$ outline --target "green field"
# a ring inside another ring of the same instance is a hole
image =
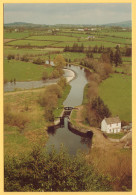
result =
[[[122,32],[111,32],[109,29],[109,32],[99,32],[100,35],[110,36],[123,38],[127,38],[131,39],[132,35],[131,31],[127,32],[128,31],[124,32],[126,31]]]
[[[16,41],[12,41],[7,43],[6,45],[19,46],[48,46],[56,43],[57,42],[47,41],[43,41],[29,40],[18,40]]]
[[[29,39],[35,40],[39,40],[46,41],[44,40],[49,41],[77,41],[77,38],[73,37],[63,36],[53,35],[55,36],[33,36],[26,38]]]
[[[25,38],[29,36],[29,32],[4,32],[4,38],[7,39],[20,39]]]
[[[45,70],[50,74],[50,72],[54,69],[51,67],[46,68],[45,66],[41,65],[37,65],[29,62],[25,62],[13,60],[4,60],[4,78],[9,81],[12,79],[12,81],[15,77],[16,81],[28,81],[41,80],[42,74]]]
[[[115,47],[118,45],[115,43],[110,42],[98,41],[93,40],[91,41],[81,41],[83,42],[79,41],[81,42],[76,42],[80,47],[83,43],[84,47],[89,47],[89,46],[93,47],[97,46],[96,45],[100,47],[100,46],[109,47]],[[68,45],[71,47],[73,46],[73,42],[59,42],[61,43],[56,43],[51,46],[56,47],[64,47]],[[126,45],[121,44],[121,47],[123,47]]]
[[[8,56],[9,54],[14,55],[15,55],[19,54],[20,56],[25,55],[33,55],[31,56],[36,55],[41,55],[46,54],[49,52],[46,50],[40,50],[36,49],[38,50],[34,49],[28,49],[24,48],[26,49],[21,49],[17,48],[17,49],[13,47],[7,47],[9,48],[4,48],[4,56]]]
[[[132,57],[122,57],[122,61],[125,62],[132,62]]]
[[[118,67],[114,67],[113,70],[119,72],[123,72],[127,74],[132,74],[132,66],[128,64],[124,64]]]
[[[103,81],[100,85],[99,90],[99,94],[104,101],[105,104],[107,104],[113,116],[119,115],[119,116],[121,120],[132,121],[132,77],[130,76],[118,74],[112,74],[109,78]]]
[[[106,37],[99,37],[99,40],[103,41],[114,42],[112,43],[122,44],[126,44],[131,45],[132,42],[131,39],[128,39],[116,37],[104,36]]]

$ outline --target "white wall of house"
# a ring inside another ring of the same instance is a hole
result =
[[[119,133],[121,130],[121,121],[120,123],[108,124],[106,123],[105,118],[101,123],[101,130],[107,133]]]

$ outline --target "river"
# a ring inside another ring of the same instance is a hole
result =
[[[91,147],[91,140],[89,137],[85,136],[81,136],[76,134],[71,131],[70,130],[68,126],[68,119],[66,116],[64,119],[64,124],[56,129],[53,127],[48,129],[48,133],[49,137],[47,142],[46,147],[49,151],[52,147],[51,146],[53,145],[57,152],[62,144],[70,154],[74,155],[78,152],[76,151],[88,152]],[[62,104],[66,107],[73,107],[78,106],[82,104],[84,87],[87,83],[87,77],[86,79],[87,72],[85,72],[84,68],[77,66],[69,65],[71,66],[67,66],[67,69],[64,69],[64,75],[68,82],[70,82],[71,87],[71,91],[66,99]],[[56,83],[58,79],[53,79],[45,82],[41,81],[18,82],[14,83],[10,83],[10,82],[4,85],[4,91],[14,91],[18,88],[23,90],[26,89],[39,88],[48,85]]]
[[[59,80],[57,79],[49,79],[51,80],[41,81],[43,80],[35,81],[27,81],[17,82],[13,83],[15,82],[10,83],[12,82],[6,82],[8,83],[4,84],[4,92],[6,92],[18,90],[22,90],[31,89],[45,87],[43,86],[54,84]],[[67,80],[67,82],[70,82],[72,80],[74,75],[73,76],[74,72],[68,69],[64,69],[64,76]]]
[[[68,121],[67,117],[65,118],[64,119],[64,125],[60,126],[56,129],[53,127],[48,129],[49,138],[46,144],[46,148],[50,151],[53,145],[56,151],[58,151],[59,150],[61,145],[63,145],[66,150],[67,150],[69,154],[74,155],[79,151],[84,152],[89,152],[89,151],[91,147],[91,138],[90,138],[86,136],[80,136],[70,131],[70,130],[68,127]],[[70,70],[74,71],[76,76],[75,79],[70,82],[71,88],[71,90],[68,96],[64,102],[64,106],[68,106],[73,107],[78,106],[82,104],[83,97],[83,93],[85,85],[87,84],[87,80],[86,75],[84,69],[77,66],[72,66],[68,67]]]

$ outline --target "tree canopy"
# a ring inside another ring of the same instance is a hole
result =
[[[64,58],[61,54],[60,54],[56,56],[54,60],[55,67],[56,66],[60,68],[64,68],[62,67],[66,66],[66,62]]]

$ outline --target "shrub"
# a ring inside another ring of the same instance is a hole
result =
[[[67,84],[66,78],[65,77],[61,77],[57,83],[60,87],[61,86],[62,89],[64,89]]]
[[[7,57],[8,60],[15,59],[15,55],[11,54],[10,53]]]
[[[7,124],[11,126],[16,126],[20,128],[20,129],[24,129],[26,124],[30,121],[29,120],[26,114],[22,113],[13,112],[15,111],[13,109],[12,111],[9,104],[5,104],[4,107],[4,124]]]
[[[57,103],[57,99],[58,99],[56,94],[50,93],[46,93],[46,90],[44,93],[40,94],[38,101],[39,103],[42,107],[46,107],[55,108],[55,107]]]
[[[35,146],[29,156],[25,157],[18,157],[10,159],[8,157],[5,161],[4,169],[5,183],[5,191],[11,192],[12,191],[36,191],[34,192],[41,191],[55,191],[59,192],[60,191],[112,191],[110,179],[106,176],[98,174],[95,170],[92,165],[87,164],[83,157],[81,156],[72,157],[67,154],[62,148],[59,153],[56,153],[53,148],[50,153],[43,153],[42,149],[38,146]]]
[[[21,58],[21,62],[22,61],[28,62],[29,60],[28,56],[27,55],[23,55]]]
[[[49,77],[47,72],[45,71],[44,71],[42,76],[42,80],[44,80],[44,81],[48,79]]]
[[[41,65],[45,63],[44,60],[40,59],[42,58],[38,58],[32,61],[34,62],[32,63],[36,64]]]
[[[57,84],[53,84],[49,86],[48,86],[46,90],[47,91],[45,92],[50,94],[51,93],[57,95],[57,96],[59,99],[62,95],[62,88]]]
[[[88,116],[88,120],[91,125],[95,126],[99,126],[101,122],[104,117],[108,117],[111,116],[111,113],[107,106],[108,105],[105,105],[103,101],[100,97],[97,97],[93,99],[87,106]]]

